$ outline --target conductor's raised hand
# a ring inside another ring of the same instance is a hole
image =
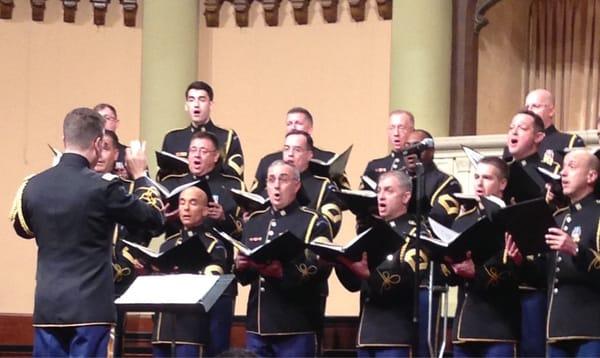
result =
[[[131,174],[133,179],[137,179],[145,175],[145,173],[147,166],[147,160],[145,150],[146,145],[145,141],[140,142],[140,141],[135,140],[130,142],[130,146],[126,150],[126,159],[127,167]]]

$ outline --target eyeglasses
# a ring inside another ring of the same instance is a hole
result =
[[[206,148],[200,147],[202,148],[198,148],[192,147],[191,149],[190,147],[189,153],[199,153],[202,155],[207,155],[207,154],[216,152],[216,150],[210,150]]]
[[[272,185],[278,182],[281,184],[287,184],[293,181],[297,181],[299,179],[290,176],[288,175],[282,175],[278,176],[272,175],[267,177],[267,183]]]

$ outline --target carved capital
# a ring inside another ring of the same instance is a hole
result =
[[[377,4],[378,12],[381,18],[385,20],[389,20],[392,19],[393,7],[392,0],[376,0]]]
[[[138,7],[137,0],[120,0],[121,5],[122,3],[124,18],[124,25],[128,27],[135,27],[136,23],[136,18]]]
[[[75,17],[79,0],[62,0],[63,4],[63,21],[67,23],[74,23],[75,21]]]
[[[218,27],[219,25],[220,10],[223,2],[223,0],[205,0],[204,5],[205,3],[205,10],[204,14],[207,27]]]
[[[264,14],[265,21],[268,26],[278,26],[278,17],[281,0],[261,0],[263,6]]]
[[[294,15],[295,20],[297,24],[302,25],[304,25],[308,23],[308,8],[310,1],[311,0],[290,0],[292,4]]]
[[[349,0],[350,9],[351,13],[351,17],[356,21],[359,22],[364,21],[365,17],[365,8],[366,0]]]
[[[233,3],[235,11],[236,24],[240,27],[248,27],[248,17],[250,6],[252,0],[233,0]]]
[[[474,31],[478,35],[482,28],[489,24],[489,20],[485,16],[486,12],[495,5],[502,0],[478,0],[474,19],[475,23],[475,27]]]
[[[105,19],[108,6],[111,0],[90,0],[91,4],[92,2],[93,8],[94,24],[100,26],[105,25]]]
[[[32,11],[32,20],[34,21],[38,21],[40,22],[44,20],[44,13],[46,8],[45,4],[46,0],[30,0]]]
[[[338,16],[338,0],[320,0],[324,19],[328,23],[333,23],[337,22]]]
[[[14,7],[14,1],[12,0],[0,0],[0,19],[11,19],[12,17],[12,11]]]

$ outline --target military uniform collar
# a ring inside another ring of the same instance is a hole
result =
[[[591,192],[581,200],[577,202],[570,205],[570,211],[573,212],[582,210],[582,209],[591,205],[596,202],[596,197],[593,192]]]
[[[212,121],[213,120],[209,118],[207,122],[204,124],[200,125],[196,127],[192,122],[190,125],[190,127],[189,127],[192,133],[199,131],[205,132],[207,131],[211,131],[216,127]]]
[[[271,212],[273,216],[273,217],[278,218],[288,215],[299,207],[299,203],[295,200],[293,202],[286,207],[282,209],[278,210],[275,210],[272,206],[271,208]]]
[[[398,217],[387,221],[388,225],[393,228],[395,228],[400,227],[408,222],[409,223],[413,221],[411,215],[407,213],[404,214]]]
[[[60,161],[61,164],[74,167],[90,167],[90,164],[88,160],[83,156],[79,154],[73,153],[64,153],[61,158]]]
[[[528,164],[532,164],[532,163],[536,164],[540,162],[540,157],[538,152],[537,151],[535,152],[529,156],[517,161],[518,162],[524,167],[525,166]]]
[[[547,135],[555,133],[559,132],[558,131],[555,126],[556,125],[552,124],[544,130],[545,134]]]
[[[397,152],[392,150],[390,154],[390,157],[394,159],[403,159],[403,156],[401,152]]]
[[[194,175],[190,173],[193,179],[196,180],[204,180],[209,181],[216,176],[218,171],[216,167],[212,170],[212,171],[203,175],[199,176]]]

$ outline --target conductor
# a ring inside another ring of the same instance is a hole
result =
[[[115,175],[96,173],[93,169],[101,151],[105,119],[89,108],[78,108],[68,113],[63,123],[65,152],[57,165],[25,180],[17,192],[10,214],[10,218],[17,234],[26,239],[35,238],[38,250],[34,312],[33,316],[34,336],[33,356],[106,356],[110,327],[115,322],[114,290],[111,261],[111,235],[116,221],[130,228],[143,228],[147,230],[160,230],[163,223],[162,206],[157,190],[149,183],[144,175],[146,164],[143,146],[127,150],[127,163],[135,181],[133,196],[128,194]]]

